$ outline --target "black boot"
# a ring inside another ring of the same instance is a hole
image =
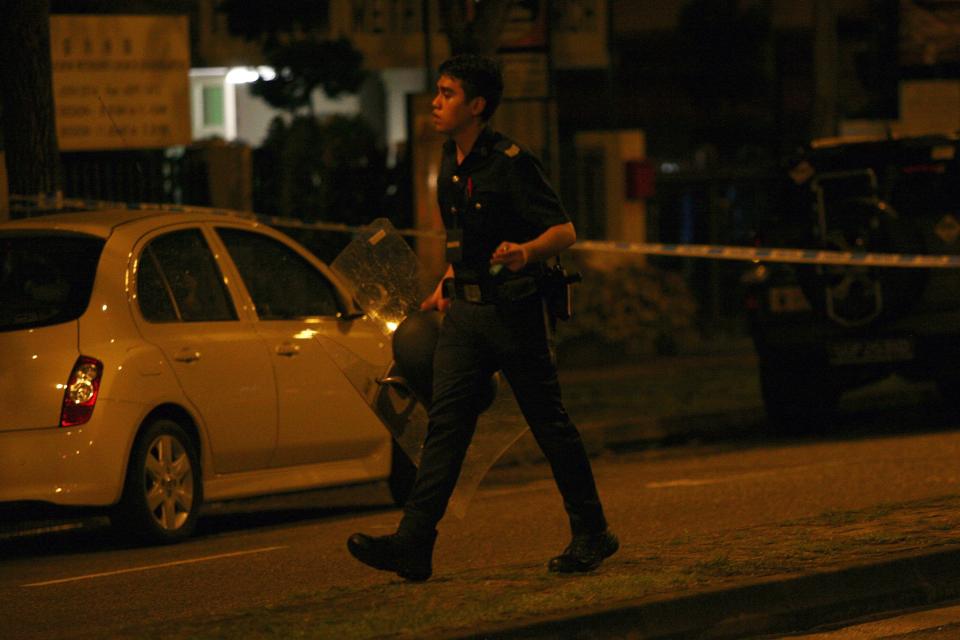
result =
[[[608,530],[601,533],[593,534],[575,534],[571,542],[566,548],[562,554],[551,559],[548,565],[549,572],[565,573],[584,572],[591,571],[599,567],[603,560],[612,555],[619,549],[619,543],[617,537]]]
[[[358,533],[353,534],[347,541],[348,550],[355,558],[367,565],[376,569],[395,572],[402,578],[412,581],[425,581],[432,575],[432,556],[436,535],[435,530],[431,535],[413,538],[395,533],[390,535],[376,537]]]

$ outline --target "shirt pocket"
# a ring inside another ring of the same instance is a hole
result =
[[[507,195],[501,191],[493,190],[477,190],[469,200],[467,204],[468,210],[466,213],[473,218],[482,221],[483,224],[489,224],[495,220],[502,220],[506,212],[509,202]]]

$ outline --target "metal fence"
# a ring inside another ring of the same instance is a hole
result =
[[[775,206],[776,175],[772,170],[692,172],[658,175],[655,195],[648,202],[648,237],[650,241],[681,244],[750,245],[760,222]],[[169,149],[61,153],[65,197],[116,201],[211,205],[207,163],[199,146]],[[720,323],[735,324],[742,314],[739,280],[744,268],[743,263],[664,257],[649,257],[650,263],[658,267],[681,273],[696,297],[703,326]],[[328,246],[330,238],[309,231],[300,240],[329,260],[343,242],[342,237]],[[255,153],[253,201],[261,207],[266,199],[263,169]]]
[[[180,147],[168,149],[83,152],[61,152],[64,197],[130,202],[155,202],[181,204],[210,205],[210,197],[206,164],[198,149]]]

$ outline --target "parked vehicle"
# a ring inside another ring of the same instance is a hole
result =
[[[37,217],[0,224],[0,503],[40,503],[105,509],[116,525],[150,541],[170,542],[190,536],[203,502],[386,479],[400,502],[408,492],[414,469],[405,455],[396,448],[385,426],[388,386],[376,390],[374,399],[361,396],[323,346],[324,339],[389,374],[392,364],[390,338],[358,308],[349,291],[330,268],[285,235],[255,221],[215,214],[112,210]]]
[[[761,391],[772,426],[808,426],[830,414],[842,392],[870,383],[895,373],[910,379],[935,380],[949,400],[960,396],[960,270],[760,263],[746,274],[748,319],[759,359]],[[947,135],[865,141],[829,140],[816,142],[786,164],[779,194],[779,207],[768,215],[758,230],[762,246],[821,249],[850,252],[950,255],[960,254],[960,183],[957,136]]]

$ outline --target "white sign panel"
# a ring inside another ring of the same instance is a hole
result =
[[[52,15],[50,19],[53,83],[58,141],[61,150],[97,150],[127,148],[148,148],[187,144],[191,141],[189,109],[189,74],[190,60],[187,16]]]

